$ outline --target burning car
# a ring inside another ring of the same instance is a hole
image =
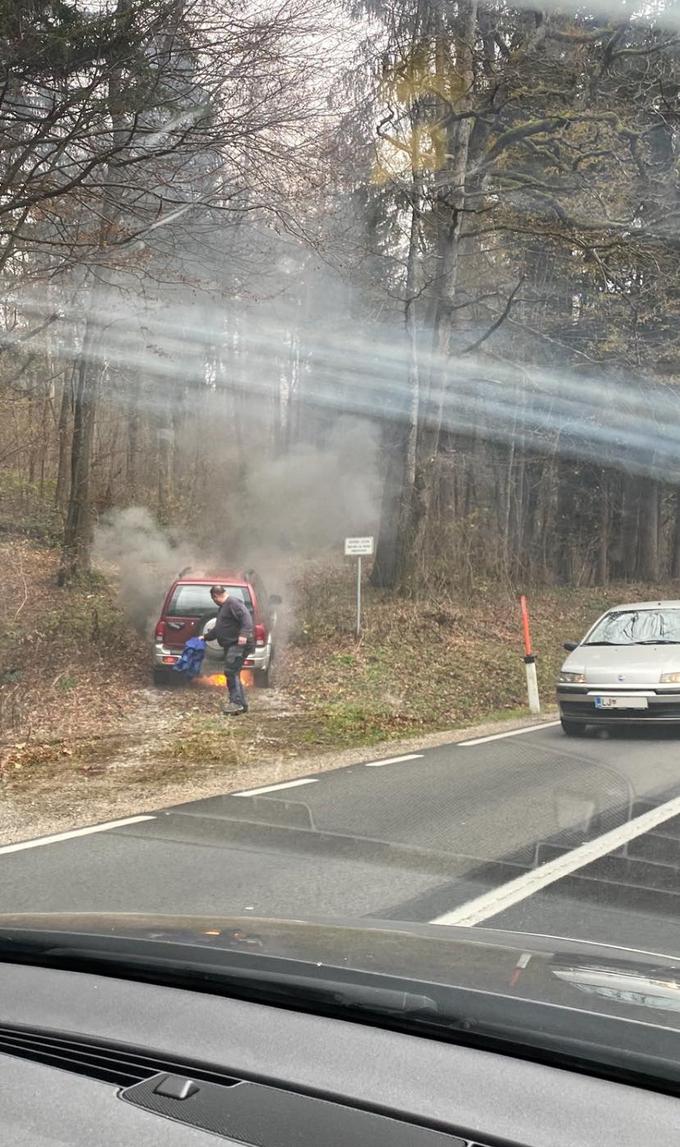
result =
[[[179,676],[173,672],[188,638],[203,636],[218,612],[210,594],[210,587],[214,584],[226,585],[230,594],[241,599],[253,614],[255,646],[252,656],[246,659],[243,668],[252,670],[255,686],[267,687],[271,684],[272,668],[275,652],[274,637],[277,618],[277,607],[282,603],[279,595],[267,595],[260,577],[253,570],[240,574],[217,572],[207,577],[199,577],[186,573],[174,581],[167,591],[154,635],[153,660],[153,678],[156,685],[172,684]],[[220,675],[224,653],[216,641],[207,641],[204,673],[207,678]]]

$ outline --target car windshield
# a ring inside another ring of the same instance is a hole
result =
[[[680,607],[672,608],[613,611],[600,621],[588,636],[585,645],[600,644],[626,645],[656,643],[680,643]]]
[[[184,584],[176,587],[166,611],[167,617],[200,617],[206,613],[215,612],[218,608],[210,593],[210,585],[192,584]],[[230,597],[243,601],[252,610],[252,599],[246,586],[225,586]]]
[[[0,916],[58,916],[61,939],[91,924],[102,941],[167,942],[237,954],[305,964],[281,973],[298,991],[312,966],[326,1008],[346,993],[319,982],[333,970],[398,977],[404,1025],[447,1010],[423,983],[494,994],[510,1009],[523,993],[583,1016],[594,1004],[621,1021],[621,1049],[652,1012],[680,1037],[680,303],[680,4],[670,0],[516,0],[1,0],[0,26]],[[212,574],[233,600],[213,627]],[[534,1034],[551,1023],[549,1010],[532,1020]],[[475,1021],[462,1000],[459,1023]]]

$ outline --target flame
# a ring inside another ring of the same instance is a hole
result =
[[[217,673],[209,675],[203,675],[193,679],[192,684],[200,687],[217,688],[226,689],[226,679],[224,673]],[[241,671],[241,679],[245,688],[252,687],[254,682],[252,670],[245,669]]]

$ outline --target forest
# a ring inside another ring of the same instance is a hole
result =
[[[482,584],[590,586],[680,578],[680,10],[673,2],[634,7],[615,0],[581,6],[470,0],[195,0],[0,0],[0,530],[44,538],[60,548],[60,585],[89,574],[98,530],[114,513],[142,512],[180,542],[240,558],[271,548],[296,558],[337,551],[348,532],[376,534],[372,584],[407,597]]]

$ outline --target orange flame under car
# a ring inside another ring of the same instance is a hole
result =
[[[192,680],[192,685],[211,688],[226,688],[226,679],[223,673],[198,676]],[[252,671],[246,669],[241,671],[241,678],[242,682],[245,687],[252,687],[253,683],[253,676]]]

